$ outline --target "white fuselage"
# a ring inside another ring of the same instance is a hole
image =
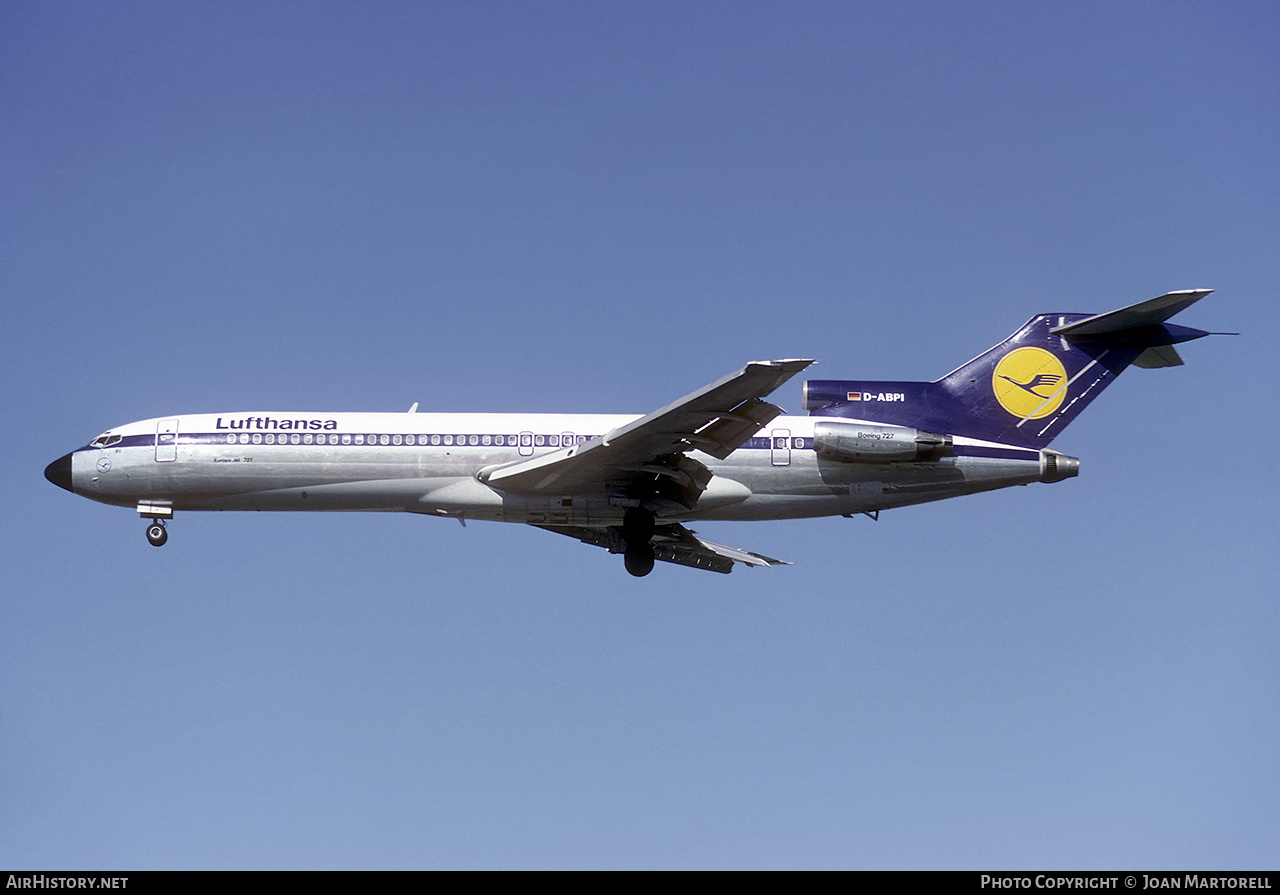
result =
[[[177,416],[147,420],[115,428],[69,456],[72,491],[107,504],[167,510],[396,511],[465,518],[552,525],[617,526],[625,510],[603,481],[594,491],[523,494],[483,485],[481,470],[583,445],[635,420],[635,415],[559,414],[323,413],[252,412]],[[658,515],[673,522],[695,519],[744,520],[797,518],[868,512],[1049,479],[1045,477],[1046,452],[955,437],[955,455],[922,462],[841,462],[819,456],[814,449],[814,426],[822,417],[780,416],[722,461],[694,450],[690,454],[715,474],[693,508],[671,507]]]

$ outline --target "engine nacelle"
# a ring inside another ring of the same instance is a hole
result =
[[[1040,451],[1041,459],[1041,482],[1054,483],[1078,476],[1079,472],[1079,460],[1056,451],[1044,449]]]
[[[906,427],[848,422],[822,421],[814,424],[814,448],[819,457],[833,461],[873,463],[922,461],[953,455],[953,437]]]

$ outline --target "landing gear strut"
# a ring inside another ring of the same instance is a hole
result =
[[[146,537],[150,544],[157,547],[162,546],[166,543],[168,535],[165,525],[159,521],[153,521],[147,526],[146,533]]]
[[[651,541],[655,526],[654,514],[650,511],[638,508],[631,508],[625,513],[622,528],[622,536],[627,545],[624,554],[625,569],[633,576],[642,577],[650,573],[654,567],[655,557]]]

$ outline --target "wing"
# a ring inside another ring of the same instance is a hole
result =
[[[790,563],[751,552],[714,543],[698,537],[695,532],[677,524],[656,526],[651,544],[657,560],[728,574],[735,564],[754,566],[791,565]],[[617,528],[594,528],[567,526],[536,525],[534,527],[575,538],[585,543],[605,548],[611,553],[622,554],[626,549],[626,544]]]
[[[478,478],[493,488],[524,493],[565,493],[603,491],[656,508],[676,504],[691,508],[713,475],[687,452],[698,450],[722,460],[783,411],[762,399],[814,361],[806,359],[757,361],[667,406],[581,445],[576,445],[535,458],[482,470]]]

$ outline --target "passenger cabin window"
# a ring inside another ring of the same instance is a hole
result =
[[[372,445],[403,446],[488,446],[520,448],[522,455],[534,447],[567,448],[587,445],[594,436],[569,432],[543,435],[526,432],[515,435],[494,434],[420,435],[357,433],[285,433],[233,432],[210,437],[218,443],[238,444]],[[802,449],[804,438],[764,438],[752,439],[752,445],[785,449],[791,445]],[[121,434],[104,433],[90,442],[90,447],[105,448],[121,443],[124,438]]]

